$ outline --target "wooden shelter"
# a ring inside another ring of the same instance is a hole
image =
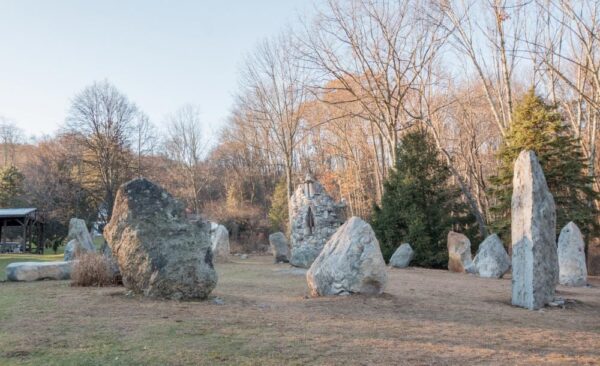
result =
[[[40,212],[35,208],[6,208],[0,210],[0,252],[32,252],[32,243],[36,244],[36,252],[43,255],[44,229],[44,223]],[[13,241],[8,241],[10,234],[12,237]]]

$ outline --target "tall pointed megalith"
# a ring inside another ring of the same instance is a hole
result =
[[[553,300],[558,279],[558,266],[556,236],[556,217],[554,200],[547,186],[546,180],[536,155],[533,151],[522,151],[514,164],[512,204],[511,209],[512,263],[512,304],[533,310],[541,308]]]

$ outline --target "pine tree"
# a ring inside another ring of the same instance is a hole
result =
[[[275,188],[271,202],[271,207],[268,215],[271,225],[271,229],[276,232],[277,231],[281,231],[285,233],[288,221],[289,211],[288,213],[288,208],[287,185],[285,177],[279,181]]]
[[[23,193],[24,177],[22,173],[14,166],[9,166],[0,170],[0,207],[13,207],[18,206],[21,202],[21,197]]]
[[[421,266],[432,267],[441,267],[447,264],[447,248],[446,241],[448,232],[453,229],[474,228],[474,219],[460,199],[460,191],[449,184],[451,174],[447,165],[440,157],[432,137],[425,130],[418,130],[406,134],[402,139],[398,151],[396,166],[385,183],[381,207],[375,206],[372,221],[373,228],[379,240],[384,258],[388,261],[400,244],[406,242],[410,243],[415,253],[414,263]]]
[[[510,242],[510,216],[514,162],[523,149],[532,150],[536,153],[544,172],[549,189],[554,196],[557,212],[557,232],[570,221],[575,221],[585,235],[597,231],[594,217],[597,213],[592,202],[599,197],[592,187],[593,178],[586,174],[585,162],[579,141],[571,135],[566,124],[556,106],[548,105],[531,89],[515,107],[512,124],[498,153],[500,164],[498,174],[490,179],[491,192],[496,204],[490,209],[493,216],[492,228],[504,239],[505,243]]]

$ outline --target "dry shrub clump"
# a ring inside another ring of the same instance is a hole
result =
[[[108,286],[116,284],[117,280],[113,275],[109,261],[105,256],[100,253],[85,253],[78,256],[76,261],[74,261],[71,276],[71,286]]]

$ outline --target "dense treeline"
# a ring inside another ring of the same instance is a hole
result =
[[[570,177],[584,175],[574,190],[564,187],[575,181],[563,179],[560,188],[592,209],[600,204],[595,193],[600,183],[595,173],[600,163],[596,152],[600,103],[600,1],[524,1],[328,0],[315,7],[298,28],[285,31],[260,43],[243,64],[237,97],[228,120],[214,144],[208,145],[195,107],[187,105],[153,125],[126,95],[108,82],[97,82],[76,94],[63,130],[53,136],[26,145],[14,127],[4,121],[1,133],[4,167],[15,166],[22,176],[22,191],[14,193],[24,202],[43,208],[49,216],[63,223],[70,216],[108,219],[117,186],[128,179],[141,175],[157,181],[186,202],[190,214],[202,214],[227,223],[239,239],[264,240],[269,228],[285,228],[285,199],[307,171],[313,173],[336,199],[345,199],[349,214],[371,219],[373,207],[380,205],[390,181],[397,180],[402,137],[415,130],[425,131],[449,177],[445,183],[453,188],[475,222],[470,226],[481,237],[505,227],[507,193],[498,177],[506,183],[507,151],[514,151],[515,121],[523,113],[516,108],[531,88],[551,110],[554,132],[568,139],[577,163]],[[589,214],[575,217],[588,233],[595,234]]]

